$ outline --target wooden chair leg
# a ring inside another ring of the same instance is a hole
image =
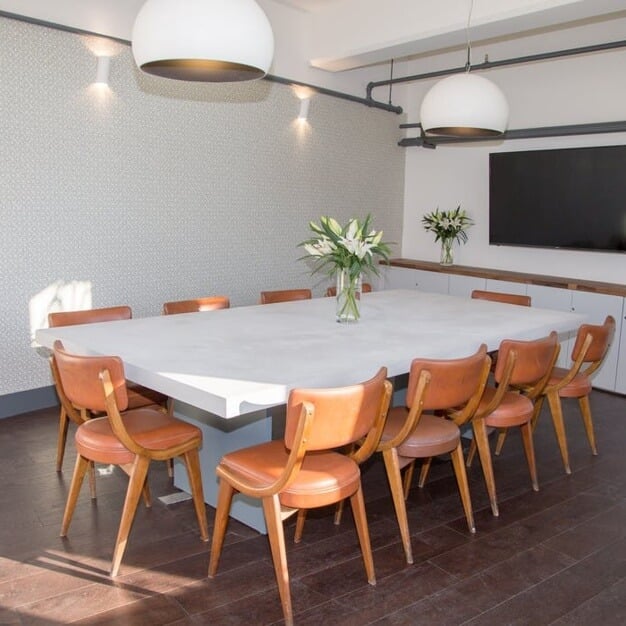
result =
[[[208,541],[208,524],[206,514],[206,505],[204,499],[203,488],[198,449],[197,447],[185,453],[183,456],[187,471],[195,510],[200,530],[200,536],[203,541]]]
[[[494,516],[499,516],[494,474],[486,426],[483,419],[476,419],[472,420],[474,438],[473,439],[476,443],[486,485],[490,501],[492,512]]]
[[[412,482],[413,478],[415,464],[415,460],[414,460],[405,468],[403,478],[403,491],[404,499],[407,500]],[[421,484],[418,486],[422,487],[423,485]],[[423,465],[422,467],[422,473],[423,471]],[[420,475],[420,481],[421,479],[421,473]]]
[[[543,405],[545,396],[542,395],[535,399],[533,413],[531,420],[531,424],[533,432],[535,431],[540,413]]]
[[[173,478],[174,474],[173,459],[169,459],[166,461],[167,467],[168,478]]]
[[[294,543],[298,543],[301,541],[302,537],[307,514],[307,509],[300,509],[297,514],[296,521],[296,526],[294,536]]]
[[[218,494],[211,549],[208,576],[212,578],[216,575],[218,567],[229,518],[230,510],[234,493],[233,487],[225,480],[222,477],[219,482]]]
[[[364,562],[367,578],[370,585],[376,585],[376,581],[369,531],[366,516],[364,500],[362,488],[359,482],[359,488],[350,498],[351,505]]]
[[[343,513],[344,505],[344,500],[340,500],[336,505],[333,523],[337,526],[340,525]]]
[[[468,526],[469,532],[474,533],[476,532],[471,500],[464,459],[461,442],[459,441],[457,447],[450,453],[463,506]]]
[[[472,438],[466,461],[466,468],[470,468],[473,462],[477,450],[475,438]]]
[[[277,494],[269,497],[263,498],[263,507],[277,583],[283,611],[286,626],[293,626],[293,617],[288,570],[280,501]]]
[[[406,508],[402,486],[398,456],[395,448],[383,451],[383,458],[393,501],[404,550],[407,563],[412,564],[413,560]]]
[[[504,428],[500,428],[498,432],[498,436],[494,453],[497,456],[499,456],[501,452],[506,439],[508,429]]]
[[[569,460],[568,448],[563,417],[561,402],[560,398],[557,393],[548,393],[548,400],[553,422],[554,428],[561,454],[565,470],[567,474],[571,474],[571,470]]]
[[[137,505],[145,484],[150,461],[148,457],[137,455],[133,463],[133,467],[129,481],[114,550],[110,574],[113,577],[117,576],[126,547],[129,534],[136,511]]]
[[[63,463],[66,444],[69,421],[65,408],[61,407],[59,422],[57,446],[56,469],[57,472],[61,472]]]
[[[427,479],[430,469],[432,461],[432,457],[423,460],[422,467],[421,465],[420,475],[418,483],[418,488],[423,488]]]
[[[593,455],[598,455],[597,449],[592,417],[589,396],[584,396],[578,399],[578,400],[587,436]]]
[[[149,487],[147,476],[142,489],[142,497],[144,501],[146,508],[150,508],[152,505],[151,493]],[[132,474],[134,464],[131,463],[119,465],[119,468],[123,470],[129,477],[129,479]]]
[[[534,491],[539,491],[538,481],[534,448],[532,429],[531,421],[520,426],[525,454],[527,459],[532,485]]]
[[[96,472],[95,463],[92,461],[90,461],[89,466],[89,478],[90,496],[93,501],[97,498],[96,485]]]
[[[90,465],[90,461],[80,455],[77,455],[74,472],[72,478],[64,513],[60,535],[62,537],[66,537],[75,508],[82,483],[85,475],[89,469]]]

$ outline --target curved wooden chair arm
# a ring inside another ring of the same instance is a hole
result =
[[[309,434],[313,424],[314,414],[314,407],[312,403],[303,402],[294,439],[299,444],[291,449],[287,463],[281,474],[274,482],[261,487],[251,484],[245,479],[221,465],[217,467],[216,472],[219,477],[226,480],[235,490],[252,497],[262,498],[274,495],[285,489],[297,474],[301,467],[306,451]]]
[[[379,410],[373,426],[368,433],[362,444],[355,452],[350,455],[355,461],[359,465],[369,458],[378,448],[385,425],[390,403],[393,390],[393,385],[389,380],[385,380],[383,393],[381,399]]]
[[[494,395],[490,403],[474,416],[476,418],[482,418],[492,413],[500,405],[505,394],[509,389],[509,385],[515,363],[517,358],[517,354],[515,350],[509,350],[502,377],[502,378],[497,387]]]
[[[491,368],[492,359],[486,354],[481,375],[479,385],[475,393],[461,410],[454,410],[447,412],[447,416],[459,426],[463,425],[473,417],[478,407],[488,380]]]
[[[416,427],[422,414],[424,397],[426,389],[431,379],[430,371],[422,370],[417,384],[415,396],[412,402],[412,405],[407,418],[403,426],[393,438],[387,441],[379,442],[378,451],[383,451],[399,447],[413,431]]]

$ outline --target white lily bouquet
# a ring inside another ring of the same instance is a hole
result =
[[[441,263],[445,265],[449,265],[453,263],[452,252],[452,245],[454,241],[461,243],[466,243],[468,239],[466,230],[475,223],[459,205],[455,210],[441,211],[438,209],[427,214],[422,219],[422,223],[426,231],[435,233],[435,242],[440,241],[442,245],[441,256]]]
[[[328,275],[337,277],[337,311],[338,321],[357,321],[360,316],[359,305],[361,277],[363,273],[379,274],[375,263],[379,259],[387,260],[390,252],[389,245],[382,241],[383,232],[371,229],[372,218],[369,214],[362,222],[354,217],[343,227],[333,218],[321,216],[319,224],[310,221],[309,226],[315,236],[299,244],[305,249],[309,256],[303,258],[313,258],[315,263],[313,272],[326,271]]]

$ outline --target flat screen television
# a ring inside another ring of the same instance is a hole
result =
[[[489,243],[495,245],[527,246],[621,252],[626,252],[626,145],[582,148],[490,153]]]

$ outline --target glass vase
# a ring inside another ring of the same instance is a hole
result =
[[[336,314],[337,322],[342,323],[349,323],[358,321],[360,314],[360,299],[362,284],[362,278],[360,273],[356,275],[352,275],[349,269],[342,269],[337,272],[336,278],[337,282],[336,287]]]
[[[442,239],[441,242],[441,249],[440,264],[448,266],[453,264],[453,253],[452,248],[454,239]]]

